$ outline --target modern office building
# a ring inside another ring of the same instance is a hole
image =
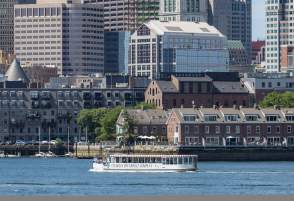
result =
[[[31,3],[35,3],[37,1],[35,0],[1,0],[0,3],[0,50],[1,50],[5,53],[12,54],[14,53],[13,49],[14,45],[14,19],[14,5],[19,4]]]
[[[141,26],[132,34],[129,49],[129,74],[136,76],[148,76],[151,78],[158,78],[160,73],[171,72],[184,72],[188,73],[213,71],[214,72],[223,72],[228,70],[229,58],[227,47],[227,39],[214,27],[202,22],[198,23],[192,22],[179,22],[173,21],[167,22],[151,21]]]
[[[15,39],[14,44],[16,57],[19,59],[22,65],[41,66],[46,66],[57,67],[59,70],[59,74],[69,75],[91,74],[104,71],[104,43],[103,20],[103,8],[96,4],[85,4],[80,0],[73,1],[63,0],[59,1],[55,0],[38,0],[37,4],[15,5]]]
[[[208,1],[206,0],[160,0],[160,11],[159,15],[161,21],[180,21],[207,22],[208,18]]]
[[[119,32],[115,31],[109,32],[105,31],[104,34],[104,72],[107,73],[127,73],[128,71],[128,53],[129,39],[130,35],[128,31],[123,31]]]
[[[159,12],[159,0],[88,0],[84,3],[96,3],[104,8],[104,27],[105,31],[128,31],[133,32],[139,26],[145,22],[152,20],[157,20]]]
[[[209,0],[209,23],[214,26],[223,34],[227,36],[228,40],[241,40],[246,50],[249,61],[247,63],[251,63],[250,59],[251,51],[252,29],[252,5],[251,0]]]

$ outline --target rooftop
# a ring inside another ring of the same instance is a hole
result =
[[[207,36],[212,35],[214,36],[225,37],[222,33],[217,30],[214,26],[210,26],[210,25],[204,22],[200,22],[196,23],[196,22],[176,21],[167,21],[169,22],[163,21],[158,21],[152,20],[145,24],[145,25],[151,29],[157,32],[157,34],[162,35],[165,33],[183,33],[200,34],[204,34]]]

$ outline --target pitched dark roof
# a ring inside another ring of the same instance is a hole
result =
[[[206,75],[202,77],[176,77],[176,79],[180,80],[178,81],[187,82],[209,82],[213,81],[213,79]]]
[[[30,81],[29,80],[26,75],[22,68],[21,69],[20,62],[16,59],[15,59],[10,66],[5,75],[7,81],[22,81],[26,83]]]
[[[221,93],[249,93],[248,89],[245,86],[243,87],[240,82],[230,82],[216,81],[218,82],[213,82],[214,87],[216,91],[216,92]]]
[[[171,81],[157,81],[157,83],[159,87],[162,91],[162,92],[173,93],[177,93],[178,91],[176,87],[175,87]]]

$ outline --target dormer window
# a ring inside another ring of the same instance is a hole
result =
[[[212,122],[213,122],[217,121],[217,115],[205,115],[205,121]]]
[[[259,117],[260,119],[259,115],[246,115],[245,119],[246,117],[246,121],[258,121]]]
[[[277,115],[267,115],[266,118],[266,120],[270,122],[274,122],[278,121],[279,116]]]
[[[197,120],[197,116],[195,115],[184,115],[183,119],[184,117],[184,121],[189,122],[195,122]]]
[[[234,122],[239,120],[239,115],[225,115],[225,121],[229,121]]]
[[[294,115],[287,115],[286,117],[287,121],[289,121],[293,122],[294,120]]]

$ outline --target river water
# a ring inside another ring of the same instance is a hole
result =
[[[0,159],[0,195],[294,195],[294,162],[198,162],[199,171],[195,173],[98,173],[90,172],[91,160],[59,159],[44,159],[23,158],[19,159]]]

